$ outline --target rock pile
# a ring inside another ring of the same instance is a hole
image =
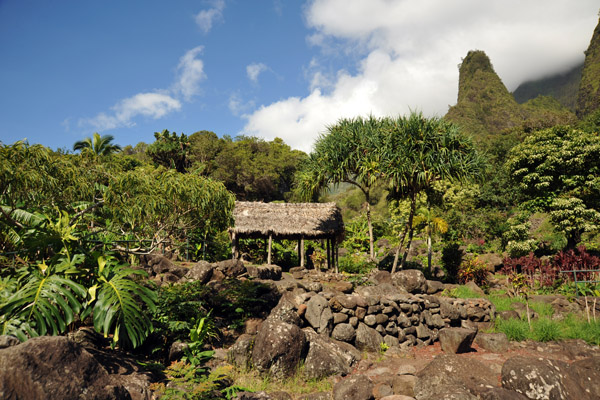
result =
[[[338,340],[352,344],[360,350],[378,351],[382,342],[389,347],[399,346],[404,347],[420,344],[427,345],[437,340],[441,329],[452,326],[458,327],[467,323],[475,326],[488,323],[493,319],[495,310],[493,304],[485,299],[454,299],[422,294],[413,295],[396,286],[388,284],[360,287],[353,294],[336,293],[327,289],[317,292],[298,289],[293,291],[292,298],[298,313],[302,318],[302,326],[310,326],[317,332]]]

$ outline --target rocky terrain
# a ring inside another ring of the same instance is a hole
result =
[[[229,277],[258,280],[270,284],[280,300],[265,318],[248,321],[244,332],[229,348],[218,349],[210,365],[234,364],[240,370],[252,368],[276,379],[302,374],[305,379],[330,379],[333,391],[298,395],[287,393],[243,392],[236,394],[238,399],[386,399],[600,399],[600,348],[575,340],[543,344],[535,342],[509,342],[503,333],[485,333],[486,329],[497,316],[493,305],[486,299],[458,299],[441,296],[446,286],[439,282],[426,280],[419,270],[407,270],[392,274],[378,270],[365,285],[355,286],[334,274],[296,268],[284,274],[278,266],[247,266],[237,260],[212,264],[201,262],[189,268],[175,265],[165,258],[157,256],[145,260],[145,267],[157,283],[164,284],[194,279],[215,287]],[[97,334],[90,328],[84,328],[65,337],[38,337],[21,344],[16,339],[6,336],[0,337],[0,399],[155,399],[149,384],[165,378],[147,371],[130,356],[106,349]],[[555,299],[545,299],[558,309],[578,305]]]

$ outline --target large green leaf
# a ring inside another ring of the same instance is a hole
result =
[[[93,290],[93,295],[98,294],[93,311],[94,326],[96,330],[103,333],[106,337],[112,333],[114,343],[121,343],[126,346],[138,347],[152,331],[153,327],[148,313],[143,309],[144,303],[151,311],[155,308],[156,295],[154,291],[136,282],[131,278],[137,274],[145,276],[145,272],[113,264],[107,265],[103,258],[98,258],[99,265],[100,285]]]
[[[32,273],[24,286],[7,299],[5,303],[0,305],[0,315],[4,333],[13,334],[22,339],[26,330],[30,336],[45,335],[56,335],[62,333],[73,320],[75,314],[79,313],[81,306],[79,298],[84,298],[86,294],[85,288],[72,280],[50,273],[43,266],[40,273]]]

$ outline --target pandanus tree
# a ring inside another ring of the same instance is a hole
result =
[[[101,135],[95,132],[92,137],[86,137],[84,140],[78,141],[74,144],[73,149],[74,151],[88,149],[94,154],[98,156],[103,155],[109,155],[113,153],[121,151],[121,147],[118,145],[112,143],[115,138],[111,135]]]
[[[381,176],[388,181],[391,198],[409,199],[410,209],[405,227],[400,234],[400,240],[395,256],[392,272],[396,271],[400,252],[404,249],[401,265],[405,263],[414,233],[414,220],[417,203],[417,195],[422,192],[430,192],[435,182],[442,180],[465,182],[481,175],[483,168],[483,163],[470,138],[461,134],[458,127],[437,117],[427,118],[420,113],[411,112],[409,116],[401,116],[395,119],[389,118],[382,120],[381,128],[385,134],[378,136],[381,140],[379,144]],[[407,246],[403,244],[408,237]]]
[[[301,197],[306,200],[314,198],[314,195],[332,184],[348,183],[359,188],[365,196],[365,206],[369,233],[370,251],[370,258],[374,259],[374,240],[370,209],[371,191],[379,177],[379,154],[376,137],[381,133],[381,120],[372,117],[364,118],[358,117],[351,119],[341,119],[334,125],[328,127],[327,132],[319,137],[315,143],[313,151],[302,165],[296,176],[296,185]]]

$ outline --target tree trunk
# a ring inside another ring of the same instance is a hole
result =
[[[409,219],[403,231],[401,236],[400,241],[396,250],[395,256],[391,273],[396,272],[400,252],[401,252],[406,235],[410,231],[412,231],[412,224],[416,207],[416,196],[412,195],[411,198],[411,206],[409,215]],[[410,247],[410,240],[409,245]]]
[[[414,233],[413,221],[416,210],[416,195],[411,196],[411,207],[408,221],[407,226],[409,228],[408,235],[409,233],[408,242],[406,248],[405,248],[403,257],[400,265],[401,269],[403,269],[408,256]]]
[[[431,227],[428,227],[427,245],[428,247],[428,269],[431,274],[432,262],[432,238]]]
[[[370,197],[367,191],[365,194],[366,198],[367,214],[367,219],[369,234],[370,256],[370,260],[373,261],[375,257],[374,256],[374,239],[372,223],[371,218],[370,201]]]

